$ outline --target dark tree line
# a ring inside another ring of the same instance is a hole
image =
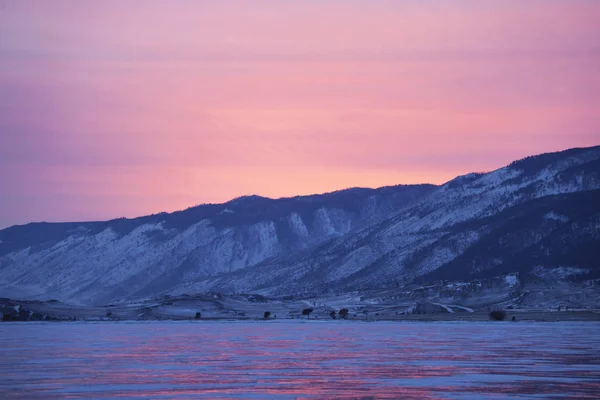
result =
[[[489,315],[490,319],[496,321],[504,321],[506,318],[506,314],[504,311],[498,310],[494,310],[496,311],[491,311]]]

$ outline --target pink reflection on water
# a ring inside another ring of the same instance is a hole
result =
[[[157,398],[220,398],[243,397],[248,394],[261,398],[365,398],[443,398],[460,396],[557,395],[591,398],[600,397],[600,345],[593,339],[600,326],[593,323],[557,325],[550,331],[545,324],[456,324],[348,323],[342,322],[318,323],[213,323],[204,321],[200,323],[61,324],[3,324],[0,333],[8,345],[0,363],[0,398],[96,398],[100,397]]]

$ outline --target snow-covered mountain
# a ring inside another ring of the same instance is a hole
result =
[[[303,249],[310,248],[381,220],[394,211],[418,200],[436,189],[434,185],[390,186],[378,189],[351,189],[326,194],[274,200],[256,196],[242,197],[223,204],[203,205],[170,214],[165,213],[133,219],[120,219],[103,222],[73,223],[36,223],[13,227],[0,231],[0,297],[47,299],[56,299],[81,303],[101,303],[118,298],[128,298],[149,295],[186,282],[193,282],[224,273],[252,267],[262,262]]]
[[[513,272],[528,272],[537,267],[581,267],[588,271],[587,278],[600,277],[597,254],[600,247],[600,146],[531,157],[486,174],[472,174],[457,178],[433,191],[416,203],[406,205],[381,222],[333,240],[315,249],[309,249],[258,266],[251,271],[246,270],[180,286],[182,293],[207,289],[238,292],[253,291],[271,295],[290,293],[317,294],[328,290],[343,291],[402,286],[417,281],[441,279],[469,279],[485,275]]]
[[[219,205],[204,205],[176,213],[92,223],[38,224],[11,227],[0,232],[0,297],[56,299],[72,302],[103,304],[114,300],[209,291],[259,293],[272,296],[306,295],[402,287],[412,284],[444,280],[471,280],[509,274],[523,281],[551,276],[591,282],[600,277],[599,255],[600,241],[600,146],[530,157],[490,173],[465,175],[438,187],[430,185],[392,187],[377,189],[353,189],[321,195],[274,200],[254,196],[241,198]]]

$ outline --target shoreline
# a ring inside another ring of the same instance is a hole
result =
[[[23,301],[7,299],[0,299],[0,322],[27,321],[184,321],[232,321],[307,320],[306,311],[310,312],[310,320],[325,321],[340,320],[340,310],[347,310],[347,321],[407,321],[426,322],[449,321],[475,322],[490,321],[490,311],[504,311],[506,321],[526,321],[545,322],[568,321],[600,321],[600,308],[531,307],[513,308],[505,308],[499,305],[471,308],[456,305],[442,307],[435,303],[424,303],[414,307],[414,303],[389,303],[371,304],[346,298],[341,299],[331,298],[322,301],[297,300],[283,301],[262,299],[256,300],[243,297],[230,297],[215,295],[203,295],[194,297],[157,299],[138,302],[97,306],[83,306],[64,303],[57,301]]]
[[[199,323],[208,322],[261,322],[265,323],[283,321],[288,322],[292,321],[321,322],[416,322],[491,322],[495,323],[506,322],[600,322],[600,311],[525,311],[511,310],[504,321],[496,321],[489,318],[489,313],[485,312],[436,314],[390,315],[349,317],[345,319],[336,319],[320,317],[306,318],[296,318],[290,317],[274,318],[219,316],[203,317],[199,319],[174,316],[170,317],[164,316],[153,318],[115,318],[95,316],[49,319],[1,321],[5,323],[13,323],[48,322],[52,323],[71,322],[180,322],[186,321]],[[514,315],[516,320],[512,321]]]

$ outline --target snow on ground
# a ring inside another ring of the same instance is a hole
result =
[[[545,216],[546,219],[553,220],[561,222],[566,222],[569,220],[566,216],[558,214],[552,211],[552,212],[547,213]]]
[[[302,219],[298,213],[294,212],[290,214],[289,219],[290,226],[292,229],[298,236],[302,237],[306,237],[310,234],[308,234],[308,230]]]
[[[475,311],[471,308],[457,305],[448,305],[448,307],[456,308],[461,309],[468,312],[472,313]]]
[[[516,286],[518,283],[518,277],[515,275],[508,275],[504,277],[505,282],[510,286]]]
[[[454,311],[449,307],[445,305],[438,303],[433,303],[433,304],[443,308],[444,309],[449,313],[454,313]]]
[[[535,275],[541,278],[553,280],[564,280],[570,277],[587,274],[591,271],[589,269],[577,267],[566,267],[568,266],[553,268],[546,268],[539,266],[534,268],[532,272]]]

